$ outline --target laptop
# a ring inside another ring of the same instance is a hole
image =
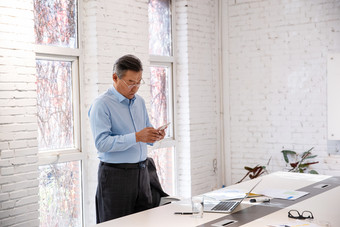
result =
[[[256,183],[250,190],[248,193],[246,193],[244,197],[238,200],[230,201],[210,201],[206,203],[206,200],[204,203],[204,212],[219,213],[231,213],[244,199],[248,197],[248,196],[252,191],[262,180],[262,179]]]

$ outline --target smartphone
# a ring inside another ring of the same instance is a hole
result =
[[[168,123],[162,126],[161,126],[156,130],[163,130],[167,128],[167,126],[171,124],[171,122]]]

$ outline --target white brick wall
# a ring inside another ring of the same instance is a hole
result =
[[[178,171],[178,179],[179,193],[184,196],[188,196],[198,194],[209,191],[214,188],[220,186],[218,175],[213,172],[213,159],[219,159],[219,114],[219,110],[218,63],[217,8],[218,6],[217,1],[181,1],[176,1],[176,35],[177,73],[176,77],[177,101],[177,119],[178,145],[177,149],[179,170]]]
[[[229,72],[224,72],[230,85],[230,100],[230,129],[232,172],[233,183],[244,174],[243,165],[263,164],[273,155],[270,171],[283,169],[284,165],[280,152],[283,147],[303,151],[313,146],[321,161],[315,168],[322,173],[340,175],[339,156],[326,154],[333,151],[338,144],[327,141],[326,96],[326,56],[328,52],[340,50],[339,24],[339,1],[334,0],[312,1],[303,0],[289,1],[268,0],[248,1],[233,0],[221,11],[228,13],[227,21],[229,28],[228,36],[223,38],[229,43]],[[0,199],[1,203],[0,226],[38,226],[37,164],[35,77],[35,66],[32,1],[15,0],[0,2],[0,107],[0,151]],[[212,166],[213,159],[219,159],[219,122],[218,40],[217,17],[218,1],[201,1],[176,0],[176,93],[177,143],[178,179],[179,195],[188,196],[208,191],[220,184],[220,176],[214,174]],[[147,0],[110,1],[100,0],[83,0],[81,12],[83,16],[83,31],[82,44],[84,55],[81,82],[82,92],[82,148],[88,158],[86,164],[85,224],[94,224],[94,196],[96,184],[97,160],[87,117],[87,110],[95,97],[106,90],[112,83],[111,73],[112,65],[116,58],[126,53],[136,54],[143,61],[145,78],[149,73]],[[149,87],[141,87],[140,93],[147,101],[149,97]]]
[[[1,108],[0,129],[0,199],[1,203],[0,218],[0,226],[38,226],[39,193],[38,173],[36,101],[33,5],[33,1],[14,0],[16,1],[1,1],[0,40],[0,104]],[[219,131],[218,124],[217,77],[216,11],[217,6],[214,1],[208,2],[204,1],[187,4],[180,0],[176,9],[179,13],[175,27],[178,31],[178,60],[175,67],[179,79],[177,96],[179,100],[177,104],[178,134],[177,158],[179,170],[179,195],[188,196],[209,190],[217,185],[218,176],[213,173],[212,162],[217,156]],[[82,149],[87,156],[84,175],[85,184],[85,224],[89,225],[95,223],[94,196],[97,182],[96,177],[98,163],[87,117],[87,111],[94,98],[112,85],[112,64],[121,55],[131,53],[139,56],[144,64],[144,73],[147,84],[149,80],[148,27],[147,0],[111,1],[83,0],[80,11],[82,17],[81,24],[81,44],[85,58],[80,58],[81,68],[80,86],[82,91],[81,97]],[[149,106],[149,86],[140,88],[140,92]],[[187,18],[188,24],[183,24],[181,16]]]
[[[232,182],[236,182],[246,173],[243,169],[244,165],[252,166],[265,164],[272,155],[272,160],[269,167],[269,171],[283,170],[285,165],[280,151],[284,148],[302,152],[314,146],[313,154],[318,154],[317,160],[321,163],[311,167],[323,174],[339,175],[339,169],[340,155],[334,155],[338,142],[327,141],[326,62],[328,52],[340,52],[340,2],[336,0],[311,1],[305,0],[289,1],[273,0],[263,0],[249,1],[231,0],[223,11],[229,15],[224,22],[229,29],[229,35],[223,39],[229,44],[228,64],[223,66],[230,71],[224,74],[230,85],[230,105],[226,111],[230,108],[230,148],[232,168]]]
[[[0,226],[39,226],[38,213],[39,206],[38,187],[37,142],[36,96],[35,73],[34,32],[32,1],[0,1],[0,8],[0,109],[0,222]]]
[[[0,130],[0,199],[1,203],[0,218],[0,226],[38,226],[39,193],[38,173],[36,100],[33,6],[33,1],[1,1],[0,6],[1,17],[0,24],[0,86],[0,103],[1,109]],[[218,119],[217,84],[218,72],[217,68],[216,19],[217,3],[204,1],[187,4],[178,1],[178,22],[175,26],[178,31],[178,50],[177,73],[179,80],[177,98],[178,138],[179,143],[176,150],[179,169],[179,195],[189,195],[207,191],[216,186],[218,176],[213,173],[212,160],[218,157]],[[79,70],[82,74],[80,82],[82,91],[81,99],[82,125],[82,148],[88,158],[85,162],[85,221],[87,225],[93,224],[95,219],[94,200],[98,159],[97,160],[87,117],[87,111],[94,98],[112,85],[112,63],[120,56],[127,53],[132,53],[140,57],[144,65],[144,73],[147,83],[149,74],[148,33],[147,0],[111,1],[100,1],[84,0],[80,11],[83,18],[81,30],[83,34],[81,42],[85,58],[79,59],[84,67]],[[140,88],[140,93],[149,104],[149,86]],[[184,25],[181,20],[182,16],[187,18],[188,24]],[[184,10],[184,14],[179,13]],[[183,47],[182,42],[186,43]]]

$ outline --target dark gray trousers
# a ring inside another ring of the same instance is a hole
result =
[[[98,185],[96,195],[96,211],[97,223],[103,222],[117,218],[134,213],[148,209],[153,207],[152,200],[152,194],[150,186],[150,178],[147,166],[147,161],[139,164],[110,164],[101,162],[99,165],[98,174]]]

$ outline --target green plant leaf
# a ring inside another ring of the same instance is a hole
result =
[[[301,156],[302,159],[304,159],[308,157],[310,154],[311,156],[311,152],[307,151],[305,152],[303,152],[303,154]]]
[[[317,157],[317,155],[311,155],[313,156],[309,156],[304,159],[311,159]]]
[[[295,151],[287,150],[282,150],[281,152],[283,153],[284,159],[286,163],[289,163],[289,160],[288,155],[296,155],[296,152]]]
[[[284,153],[293,154],[291,155],[296,155],[297,153],[295,151],[289,150],[283,150],[280,152]]]
[[[300,163],[299,168],[305,168],[309,166],[309,164],[307,163],[303,163],[305,164],[301,164]]]
[[[317,174],[319,173],[315,170],[310,170],[309,173],[312,174]]]
[[[301,156],[306,156],[312,153],[308,151],[304,151],[306,152],[303,152]]]
[[[306,152],[311,152],[314,148],[313,146],[312,148],[311,148]]]

